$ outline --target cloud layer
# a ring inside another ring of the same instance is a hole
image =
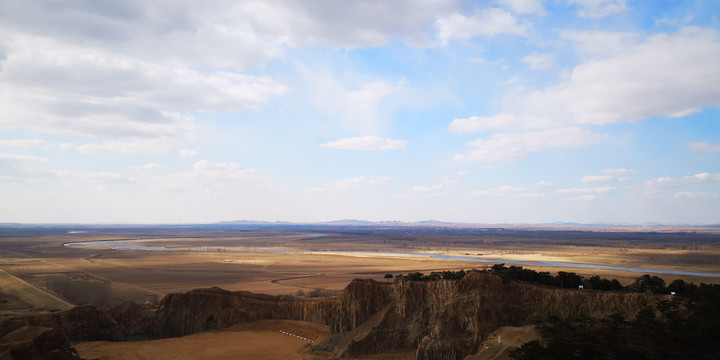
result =
[[[344,138],[327,142],[321,145],[320,147],[343,150],[358,150],[369,151],[392,150],[404,149],[408,142],[401,140],[397,140],[389,138],[384,138],[376,136],[362,136],[360,137]]]

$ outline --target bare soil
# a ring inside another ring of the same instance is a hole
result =
[[[228,359],[251,360],[260,359],[277,360],[286,359],[315,360],[328,359],[329,355],[305,353],[311,342],[283,333],[300,334],[304,337],[318,339],[326,335],[328,331],[326,326],[306,322],[277,320],[264,320],[219,331],[212,331],[176,338],[131,342],[86,342],[73,344],[81,356],[88,359],[115,360],[196,359]]]
[[[69,308],[83,301],[101,301],[85,295],[104,291],[103,305],[111,305],[126,300],[153,302],[170,293],[215,286],[234,291],[239,290],[276,295],[326,296],[336,294],[355,278],[369,278],[386,282],[385,276],[421,272],[485,268],[493,264],[379,253],[383,251],[432,253],[504,261],[548,261],[701,272],[720,274],[720,229],[662,229],[668,233],[644,232],[634,229],[609,229],[605,232],[582,229],[510,229],[434,228],[281,228],[247,229],[229,226],[121,227],[81,227],[81,233],[73,226],[44,227],[0,226],[0,318],[30,312],[50,312]],[[308,342],[279,332],[288,323],[270,322],[193,335],[184,338],[122,343],[98,342],[75,344],[85,358],[114,359],[225,359],[324,359],[328,356],[305,354]],[[575,272],[586,277],[597,275],[629,284],[642,273],[622,271],[523,265],[534,270]],[[103,247],[69,247],[64,243],[109,240],[137,241],[146,246],[162,246],[175,251],[122,250]],[[525,329],[518,334],[503,332],[503,348],[489,346],[496,359],[503,359],[514,338],[524,341]],[[692,282],[720,283],[720,277],[661,275],[667,283],[679,278]],[[321,336],[325,330],[314,328],[317,324],[291,325],[308,336]],[[413,359],[414,352],[368,357],[387,359]],[[312,250],[335,251],[331,254],[307,253]],[[58,288],[56,284],[72,284],[71,294],[67,288]],[[279,252],[257,252],[271,249]]]

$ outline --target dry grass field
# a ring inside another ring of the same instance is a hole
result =
[[[385,282],[384,275],[489,267],[492,263],[435,258],[402,254],[415,252],[458,256],[466,258],[505,261],[580,263],[651,269],[688,271],[720,274],[720,236],[711,228],[648,233],[616,230],[611,232],[554,230],[437,228],[423,227],[348,228],[338,227],[301,228],[246,228],[235,226],[201,227],[80,227],[10,227],[0,227],[0,313],[64,309],[75,304],[113,305],[128,300],[140,302],[155,301],[172,292],[183,292],[196,288],[216,286],[230,290],[243,290],[274,295],[287,294],[326,295],[342,289],[353,278],[371,278]],[[641,274],[636,272],[533,265],[522,265],[540,271],[571,271],[586,276],[597,275],[617,279],[626,284]],[[679,275],[662,275],[668,283],[677,278],[695,282],[720,282],[720,278]],[[123,245],[162,249],[155,251],[124,249]],[[87,246],[64,246],[65,243],[92,243]]]
[[[319,339],[328,334],[328,327],[312,323],[282,320],[264,320],[219,331],[210,331],[178,338],[132,342],[88,342],[73,344],[82,357],[89,359],[118,360],[187,359],[227,359],[250,360],[258,359],[279,360],[284,359],[315,360],[328,359],[328,356],[308,354],[304,353],[311,343],[293,336],[281,333],[281,330],[291,334],[301,334],[305,338]]]
[[[293,334],[317,341],[328,334],[327,326],[307,322],[284,320],[262,320],[250,323],[238,325],[219,331],[212,331],[176,338],[130,342],[86,342],[73,344],[81,356],[90,359],[117,360],[191,359],[227,359],[250,360],[260,359],[275,360],[317,360],[336,359],[332,354],[310,354],[305,352],[312,343],[287,334]],[[396,360],[406,360],[415,359],[415,352],[410,353],[396,353],[359,357],[358,359]]]
[[[114,305],[123,301],[154,302],[169,293],[216,286],[230,290],[243,290],[274,295],[330,296],[336,294],[355,278],[371,278],[382,282],[388,274],[486,268],[497,262],[515,261],[577,263],[720,274],[720,234],[714,229],[671,229],[666,233],[617,230],[610,232],[546,229],[395,228],[354,228],[332,227],[308,228],[244,228],[235,226],[139,227],[46,227],[0,226],[0,316],[55,311],[81,304]],[[192,335],[183,338],[121,343],[96,342],[75,344],[85,358],[112,359],[217,359],[226,358],[249,359],[326,359],[321,355],[306,354],[307,342],[280,333],[281,328],[291,328],[318,339],[328,330],[316,324],[271,321],[250,324],[225,330]],[[643,273],[615,270],[599,270],[560,266],[522,265],[540,271],[569,271],[585,276],[598,275],[628,284]],[[661,275],[667,283],[677,278],[693,282],[720,283],[720,277],[703,277],[682,275]],[[405,254],[416,252],[496,261],[484,262],[435,258]],[[385,354],[385,359],[411,359],[415,354]],[[153,251],[122,248],[128,247],[157,248]]]

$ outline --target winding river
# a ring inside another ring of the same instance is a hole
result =
[[[658,269],[639,268],[566,262],[538,261],[520,261],[478,258],[461,256],[426,253],[404,252],[374,251],[335,251],[313,250],[285,250],[256,248],[256,249],[237,248],[217,246],[188,248],[186,247],[170,248],[162,246],[147,246],[131,244],[127,242],[156,241],[162,239],[137,239],[133,240],[114,240],[64,243],[63,246],[70,247],[98,247],[111,249],[128,250],[157,251],[211,252],[221,249],[225,252],[250,253],[287,253],[340,255],[344,254],[393,255],[411,256],[485,263],[503,263],[513,265],[551,266],[555,267],[626,271],[631,272],[678,275],[704,277],[720,278],[720,274],[699,272]],[[312,234],[317,236],[320,234]]]

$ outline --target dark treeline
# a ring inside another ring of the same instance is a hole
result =
[[[577,319],[570,321],[555,319],[538,327],[544,340],[530,342],[513,351],[510,358],[518,360],[575,359],[719,359],[720,350],[720,285],[702,283],[698,285],[675,280],[666,289],[676,291],[676,295],[660,301],[653,306],[638,311],[633,319],[626,319],[617,314],[604,319]],[[647,280],[646,276],[640,283]]]
[[[554,286],[564,288],[577,288],[581,285],[586,289],[591,289],[607,291],[614,290],[622,290],[624,289],[618,280],[614,279],[610,280],[602,278],[596,275],[587,279],[573,272],[568,272],[560,271],[555,277],[548,272],[539,272],[519,266],[514,266],[506,267],[505,264],[496,264],[491,267],[491,271],[500,275],[518,280],[544,285]]]
[[[518,266],[507,266],[503,263],[493,265],[489,271],[508,278],[548,286],[577,289],[582,285],[583,289],[589,289],[605,291],[618,291],[639,292],[657,294],[669,294],[686,295],[690,296],[699,290],[699,286],[693,283],[687,283],[681,279],[675,280],[666,286],[665,281],[659,277],[646,274],[639,277],[630,285],[624,286],[616,279],[606,279],[596,275],[586,278],[573,272],[559,271],[556,276],[548,272],[540,272]],[[406,275],[400,274],[394,277],[397,279],[415,281],[460,280],[470,272],[479,270],[460,270],[453,271],[432,272],[428,275],[418,272],[410,273]]]
[[[418,272],[410,273],[406,275],[400,274],[394,277],[397,279],[402,279],[412,281],[426,281],[449,280],[460,280],[466,276],[469,273],[464,270],[460,270],[456,272],[452,271],[432,272],[428,275]]]

